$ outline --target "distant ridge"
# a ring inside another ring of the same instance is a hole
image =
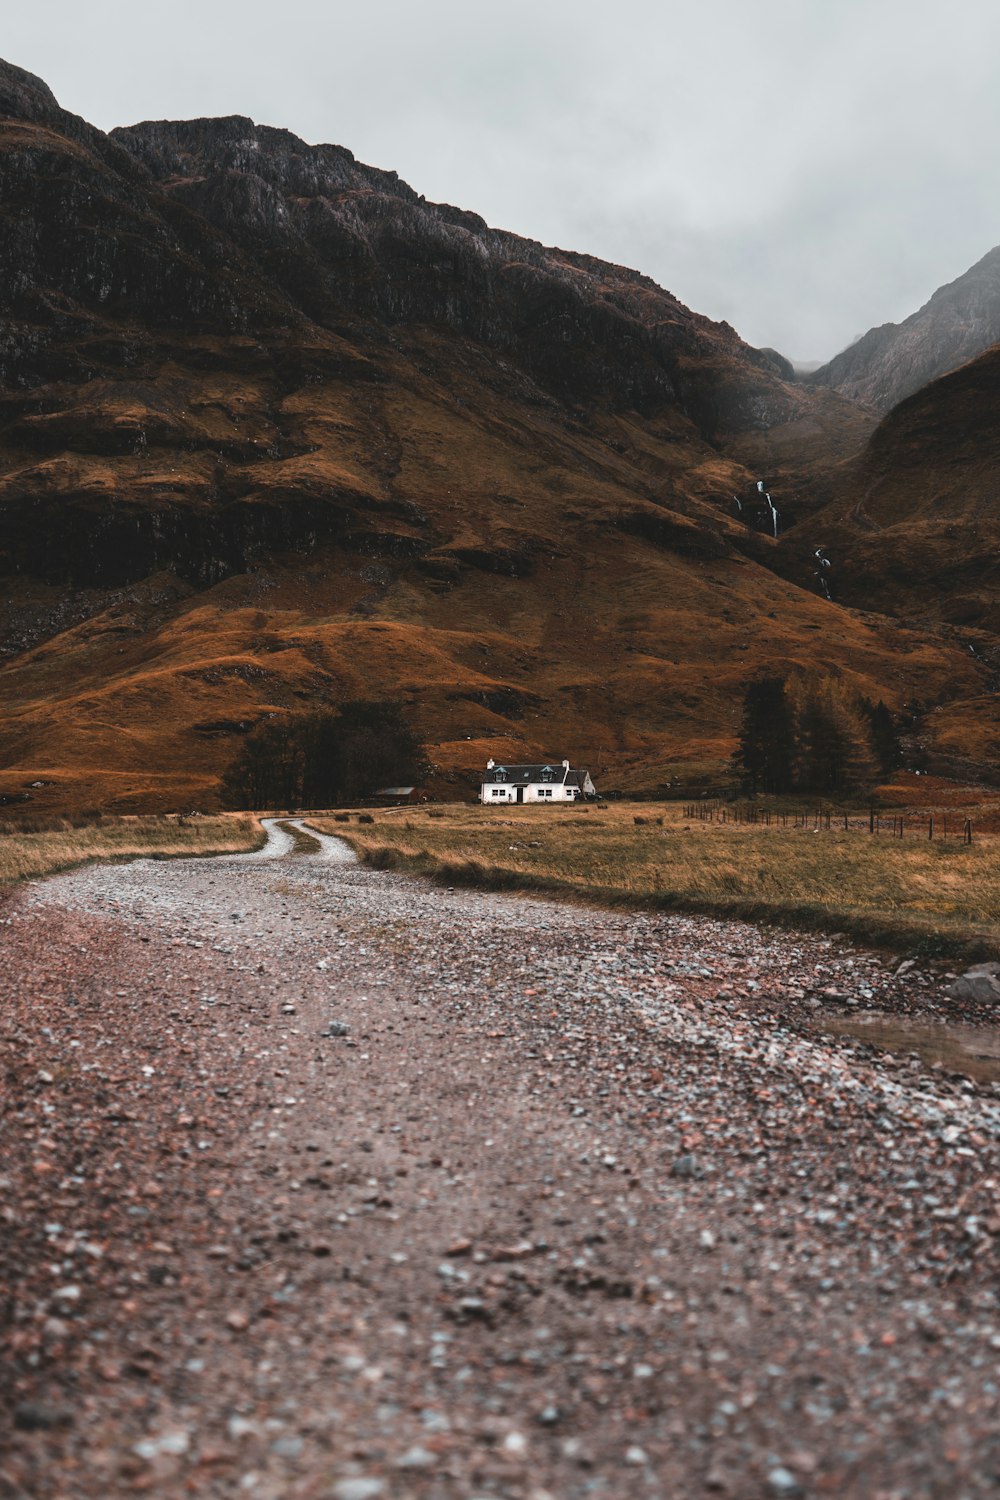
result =
[[[810,384],[828,386],[882,414],[931,381],[977,357],[1000,340],[1000,247],[996,247],[956,280],[938,289],[924,306],[901,323],[888,323],[871,329],[835,357],[808,376]]]

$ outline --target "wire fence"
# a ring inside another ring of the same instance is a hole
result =
[[[719,800],[686,804],[684,808],[685,819],[703,822],[824,831],[864,832],[870,835],[895,838],[956,839],[966,844],[973,843],[973,824],[971,819],[953,814],[891,814],[872,808],[865,814],[827,807],[788,811],[726,803]]]

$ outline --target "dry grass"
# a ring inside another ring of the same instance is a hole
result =
[[[151,816],[101,818],[76,827],[67,820],[51,820],[56,826],[33,830],[11,823],[0,831],[0,891],[27,879],[36,878],[92,861],[150,857],[166,858],[242,852],[261,846],[264,837],[258,821],[248,814],[205,816],[181,821],[175,817]]]
[[[766,921],[793,927],[843,931],[863,941],[891,948],[968,957],[1000,955],[1000,839],[986,835],[967,847],[957,840],[873,838],[865,833],[686,823],[680,804],[616,804],[605,810],[487,809],[465,806],[377,813],[371,830],[322,818],[312,820],[324,831],[347,836],[362,857],[377,865],[429,874],[442,880],[501,889],[531,889],[616,903],[705,912]]]

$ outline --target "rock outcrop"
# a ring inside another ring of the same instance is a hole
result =
[[[928,383],[980,355],[1000,340],[1000,247],[996,247],[955,281],[938,289],[924,306],[900,324],[887,323],[871,330],[806,379],[814,385],[828,387],[883,414]]]
[[[437,322],[512,359],[561,401],[601,400],[649,412],[675,402],[707,436],[784,422],[798,409],[798,398],[784,389],[773,359],[748,347],[731,328],[693,313],[645,275],[580,254],[549,249],[536,242],[491,228],[476,214],[427,201],[393,173],[365,166],[340,146],[309,146],[289,132],[255,125],[249,118],[183,122],[148,122],[112,133],[145,166],[169,198],[191,209],[244,249],[307,317],[326,324],[349,312],[389,325]]]

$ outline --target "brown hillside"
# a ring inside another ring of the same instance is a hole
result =
[[[862,603],[927,621],[936,620],[1000,636],[1000,507],[996,478],[1000,461],[1000,346],[910,397],[884,419],[857,460],[840,472],[836,500],[810,522],[809,532],[834,545],[839,559],[838,580],[841,596],[849,603]]]
[[[38,80],[0,65],[0,239],[7,334],[0,353],[0,526],[4,600],[0,795],[29,791],[37,807],[94,802],[126,809],[212,803],[217,775],[261,715],[368,694],[400,695],[427,739],[441,778],[472,772],[488,754],[588,757],[608,782],[634,787],[717,772],[731,750],[741,685],[764,664],[821,665],[896,703],[982,693],[985,668],[957,645],[833,605],[771,572],[775,543],[737,528],[730,498],[760,471],[803,487],[858,447],[869,421],[838,396],[785,384],[774,361],[633,272],[493,231],[473,214],[426,202],[393,175],[360,165],[342,147],[314,147],[242,119],[139,126],[109,138],[61,111]]]
[[[987,669],[984,694],[940,706],[926,719],[925,738],[936,768],[964,779],[986,772],[994,781],[1000,774],[1000,717],[996,693],[1000,678],[1000,505],[996,476],[1000,467],[1000,346],[916,393],[885,417],[858,459],[840,469],[835,499],[788,546],[806,575],[810,540],[824,543],[832,560],[835,592],[842,602],[888,612],[955,642]]]

